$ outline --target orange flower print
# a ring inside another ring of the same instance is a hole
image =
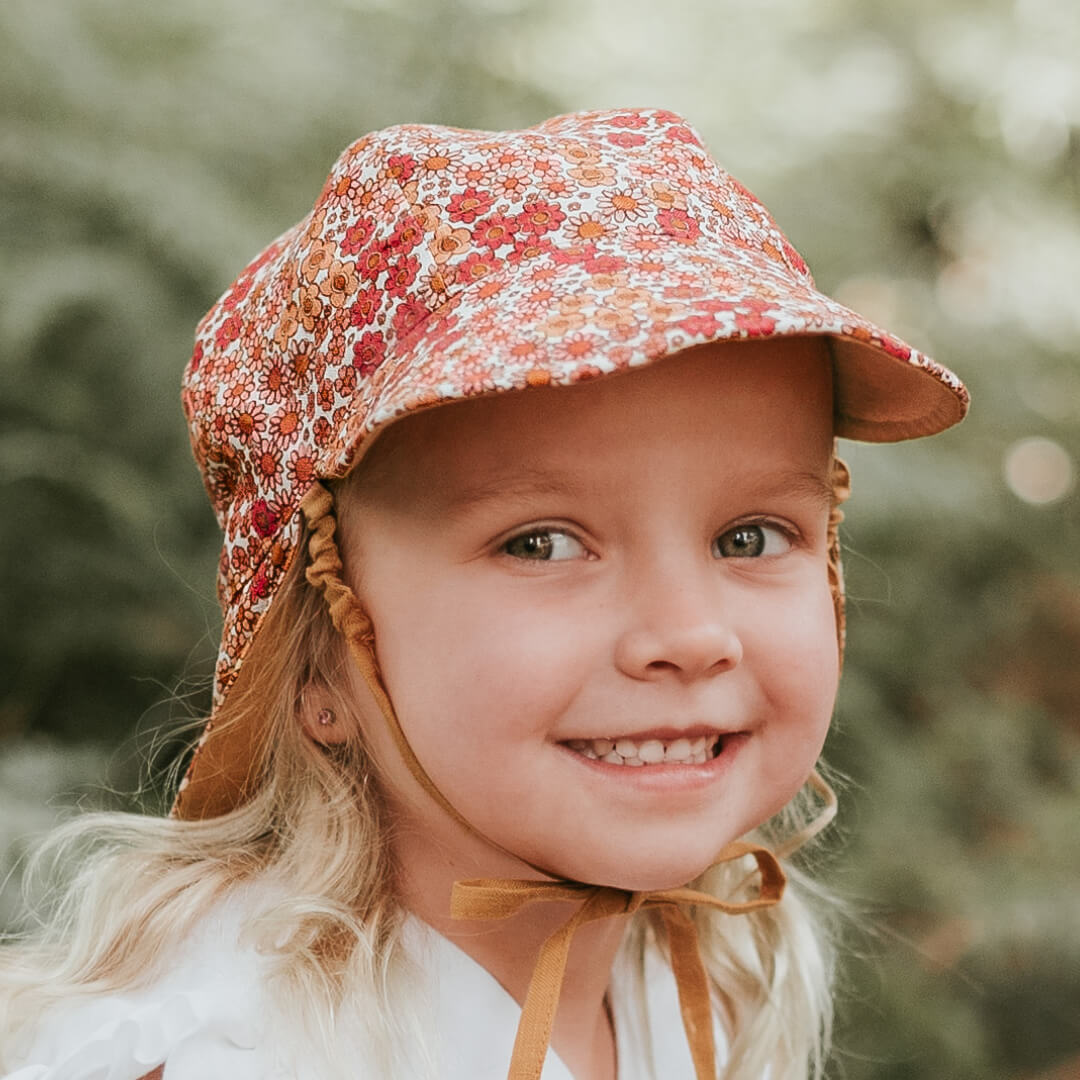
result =
[[[346,230],[344,236],[340,242],[340,249],[343,254],[350,255],[356,255],[367,245],[373,234],[375,222],[372,216],[362,216],[351,224]]]
[[[323,305],[319,295],[319,287],[313,283],[302,287],[299,297],[298,308],[298,313],[301,323],[308,332],[312,331],[322,312]]]
[[[465,250],[470,246],[471,236],[469,230],[460,228],[456,229],[444,223],[438,226],[431,246],[434,257],[437,264],[442,264],[461,251]]]
[[[584,316],[579,313],[552,315],[540,327],[541,331],[549,338],[560,338],[584,327],[586,321]]]
[[[423,276],[418,286],[420,299],[431,309],[439,307],[447,298],[449,282],[442,268],[436,267]]]
[[[602,353],[603,349],[603,339],[595,335],[578,332],[574,332],[565,336],[558,344],[555,351],[557,357],[562,360],[579,360]]]
[[[623,188],[603,192],[598,202],[599,210],[608,218],[616,222],[634,221],[645,216],[648,207],[645,195],[640,189],[630,188]]]
[[[573,191],[573,184],[565,177],[558,174],[544,179],[541,183],[541,190],[546,197],[553,199],[568,199]]]
[[[580,184],[587,188],[608,185],[614,182],[616,178],[616,173],[614,169],[608,166],[596,165],[580,165],[569,170],[569,175]]]
[[[284,350],[287,346],[288,342],[295,334],[299,327],[299,308],[295,302],[291,302],[286,307],[282,314],[274,333],[273,341],[279,349]]]
[[[267,483],[272,483],[276,481],[279,472],[280,462],[277,454],[268,447],[258,453],[255,460],[259,476]]]
[[[314,282],[321,271],[330,265],[335,259],[335,248],[330,242],[316,242],[310,249],[300,265],[300,274],[303,281],[308,282]]]
[[[537,200],[525,204],[521,212],[517,217],[517,224],[522,231],[540,235],[558,228],[566,218],[565,214],[556,203]]]
[[[230,433],[241,440],[246,442],[265,428],[267,421],[266,411],[260,405],[250,401],[248,407],[237,412],[229,417],[228,428]]]
[[[327,380],[323,379],[319,382],[317,394],[317,401],[319,406],[324,412],[328,412],[332,410],[336,401],[336,396],[335,389],[332,383]]]
[[[335,259],[328,268],[326,275],[319,284],[319,290],[323,296],[327,297],[332,307],[339,309],[343,307],[349,296],[356,291],[358,284],[358,277],[356,271],[356,264],[352,262],[342,262]]]
[[[494,199],[488,192],[480,191],[474,187],[468,187],[462,192],[452,196],[447,207],[447,215],[450,220],[472,224],[478,217],[487,213],[492,207]]]
[[[287,474],[292,482],[301,487],[305,487],[314,479],[316,466],[315,459],[311,455],[295,450],[289,455],[286,465]]]
[[[649,194],[655,204],[664,209],[674,209],[687,210],[687,199],[684,193],[675,189],[668,183],[661,181],[653,181],[648,188]]]
[[[662,210],[657,216],[657,223],[666,234],[684,243],[694,243],[700,234],[700,230],[696,220],[683,210],[673,209],[671,210]]]
[[[574,165],[595,165],[601,160],[598,151],[582,143],[568,142],[562,144],[558,149],[559,154],[566,161]]]
[[[290,442],[300,426],[300,416],[294,408],[274,416],[270,423],[270,428],[275,438],[275,442],[282,444]]]
[[[589,212],[583,212],[569,215],[563,229],[574,241],[589,242],[596,242],[610,233],[608,227],[596,214]]]
[[[347,399],[354,393],[357,385],[357,368],[350,365],[340,369],[340,373],[334,383],[335,392],[341,398]]]

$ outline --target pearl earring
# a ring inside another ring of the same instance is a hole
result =
[[[335,714],[328,708],[322,708],[317,715],[317,722],[320,726],[325,727],[333,726],[336,722]]]

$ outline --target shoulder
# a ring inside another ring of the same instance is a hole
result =
[[[276,1071],[265,1052],[267,960],[253,948],[243,945],[243,927],[262,898],[246,887],[218,903],[164,961],[161,974],[144,985],[121,992],[73,997],[50,1006],[15,1049],[16,1069],[3,1080],[139,1080],[167,1061],[163,1080],[268,1080]]]

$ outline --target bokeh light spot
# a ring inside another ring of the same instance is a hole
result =
[[[1047,505],[1061,500],[1073,489],[1075,478],[1075,468],[1069,453],[1058,443],[1046,437],[1030,437],[1014,442],[1004,454],[1003,469],[1005,481],[1012,492],[1026,502],[1037,505]]]

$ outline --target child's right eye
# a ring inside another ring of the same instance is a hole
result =
[[[503,543],[500,550],[514,558],[530,561],[563,561],[582,557],[587,552],[583,544],[566,531],[552,528],[537,528],[515,536]]]

